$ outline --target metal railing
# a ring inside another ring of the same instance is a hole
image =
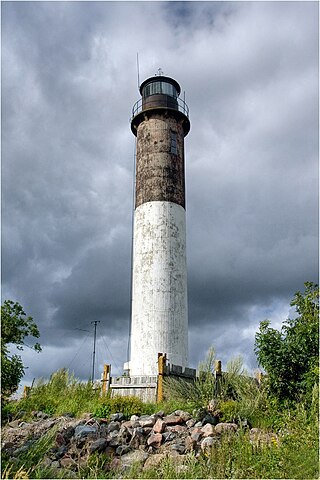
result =
[[[180,98],[175,98],[165,95],[161,96],[161,100],[159,102],[159,95],[156,95],[154,101],[151,96],[147,97],[146,99],[140,98],[134,105],[132,109],[132,115],[130,121],[137,115],[141,112],[147,110],[159,107],[160,108],[167,108],[181,112],[189,118],[189,108],[185,101]]]

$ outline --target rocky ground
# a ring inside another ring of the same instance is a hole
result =
[[[50,417],[42,412],[33,412],[34,419],[31,423],[18,420],[9,423],[3,428],[2,437],[2,450],[12,463],[18,462],[21,454],[27,452],[35,442],[51,431],[54,435],[54,445],[44,457],[41,465],[55,469],[68,469],[71,475],[87,464],[90,456],[97,453],[104,453],[110,461],[106,462],[106,470],[119,471],[129,468],[135,463],[139,463],[144,470],[155,467],[165,458],[173,457],[177,470],[183,471],[188,455],[191,451],[196,458],[208,450],[226,434],[231,435],[235,434],[239,427],[236,423],[223,423],[219,421],[219,412],[212,414],[198,412],[194,418],[187,412],[178,410],[167,416],[161,411],[150,416],[144,415],[140,416],[134,415],[127,421],[121,412],[111,415],[109,419],[98,419],[87,413],[81,419],[75,419],[67,415],[60,417]],[[249,431],[252,443],[278,441],[274,434],[267,434],[253,428]]]

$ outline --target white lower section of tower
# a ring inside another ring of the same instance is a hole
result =
[[[183,207],[174,203],[162,201],[152,201],[140,205],[135,211],[134,227],[132,307],[130,375],[156,375],[158,371],[157,361],[159,353],[167,353],[168,363],[187,367],[188,355],[187,283],[186,258],[186,213]]]

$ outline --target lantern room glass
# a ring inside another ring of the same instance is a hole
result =
[[[146,85],[143,89],[143,98],[145,98],[152,95],[159,94],[164,94],[176,98],[178,97],[178,93],[176,89],[172,84],[162,81],[154,81]]]

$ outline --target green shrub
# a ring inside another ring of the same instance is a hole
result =
[[[133,415],[137,415],[148,414],[154,413],[155,409],[155,405],[153,404],[143,403],[139,398],[126,396],[127,397],[120,397],[109,398],[111,397],[101,398],[94,411],[94,416],[102,418],[108,418],[110,414],[117,413],[123,413],[124,417],[127,419]]]
[[[269,377],[269,389],[271,394],[282,400],[288,400],[299,401],[307,396],[310,402],[314,384],[318,383],[319,375],[319,286],[311,282],[305,282],[305,292],[296,292],[290,305],[295,307],[296,313],[292,319],[289,318],[283,322],[281,329],[277,330],[270,327],[270,323],[267,319],[260,323],[260,328],[255,337],[255,351],[259,363],[266,371]]]
[[[167,402],[174,402],[184,406],[186,410],[192,410],[196,408],[206,407],[215,394],[216,383],[213,373],[214,370],[215,354],[214,350],[211,346],[205,360],[199,364],[198,371],[198,377],[192,381],[181,378],[171,377],[164,377],[164,395]]]
[[[226,422],[231,422],[234,420],[233,419],[237,418],[239,411],[239,406],[237,402],[233,400],[227,400],[229,401],[220,402],[219,405],[219,410],[221,410],[222,415],[220,419],[221,421]]]

